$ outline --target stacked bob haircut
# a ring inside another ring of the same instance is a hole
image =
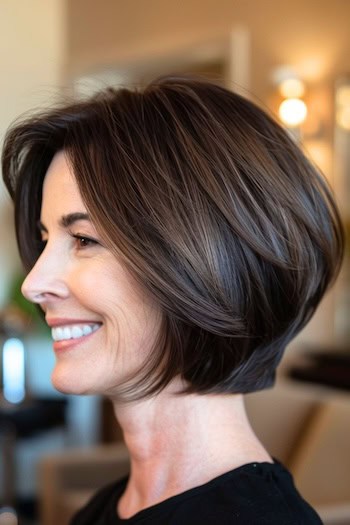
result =
[[[40,216],[43,179],[55,153],[64,150],[71,165],[85,205],[103,241],[157,303],[163,312],[162,327],[152,352],[136,376],[119,386],[126,399],[136,399],[161,391],[176,375],[184,379],[185,393],[246,393],[273,385],[276,368],[288,343],[310,319],[326,290],[339,271],[343,249],[343,233],[337,209],[327,184],[289,136],[273,119],[251,102],[221,87],[200,79],[168,77],[153,82],[142,90],[108,89],[87,100],[69,104],[30,118],[12,128],[6,136],[2,161],[4,180],[14,201],[17,238],[21,256],[27,272],[32,268],[40,254],[41,246],[37,222]]]

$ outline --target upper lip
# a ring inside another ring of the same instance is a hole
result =
[[[102,324],[101,322],[94,320],[81,319],[63,318],[48,318],[47,317],[46,322],[50,327],[63,326],[74,324]]]

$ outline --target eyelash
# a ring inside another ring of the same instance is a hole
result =
[[[74,234],[71,232],[69,232],[70,236],[76,241],[76,249],[80,251],[99,244],[96,240],[89,237],[85,235],[78,234]],[[38,246],[41,252],[44,249],[47,243],[47,240],[38,240]],[[88,243],[84,245],[80,243]]]
[[[73,233],[69,234],[75,239],[76,239],[77,249],[79,250],[83,250],[98,244],[99,243],[95,240],[87,236],[79,234],[71,234]],[[86,242],[88,244],[83,245],[79,244],[82,242]]]
[[[97,245],[100,244],[96,239],[91,239],[93,238],[86,236],[88,235],[83,235],[79,233],[68,232],[70,236],[74,239],[75,243],[75,249],[78,251],[86,250],[87,249]],[[37,242],[37,247],[40,253],[44,250],[47,243],[47,239],[38,239]]]

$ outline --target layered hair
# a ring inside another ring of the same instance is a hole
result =
[[[245,393],[265,388],[273,384],[276,368],[286,346],[310,319],[326,290],[339,271],[343,250],[343,234],[338,212],[326,181],[281,126],[252,102],[219,86],[200,79],[168,77],[156,80],[143,89],[107,89],[87,100],[68,104],[31,117],[11,128],[6,137],[2,157],[3,177],[15,204],[15,217],[18,246],[26,271],[32,268],[40,254],[40,234],[37,223],[40,216],[43,180],[55,153],[62,150],[66,153],[88,212],[103,241],[157,303],[163,312],[162,326],[151,354],[136,375],[123,386],[125,396],[134,399],[159,392],[176,376],[182,377],[187,393]]]

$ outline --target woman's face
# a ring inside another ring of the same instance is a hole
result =
[[[47,323],[52,327],[56,360],[51,381],[57,389],[67,393],[113,395],[121,381],[137,370],[146,358],[159,331],[161,319],[160,311],[139,287],[128,272],[104,246],[88,216],[76,183],[63,152],[59,152],[54,157],[44,180],[40,225],[45,247],[34,267],[23,283],[22,291],[26,298],[40,305],[45,313]]]

